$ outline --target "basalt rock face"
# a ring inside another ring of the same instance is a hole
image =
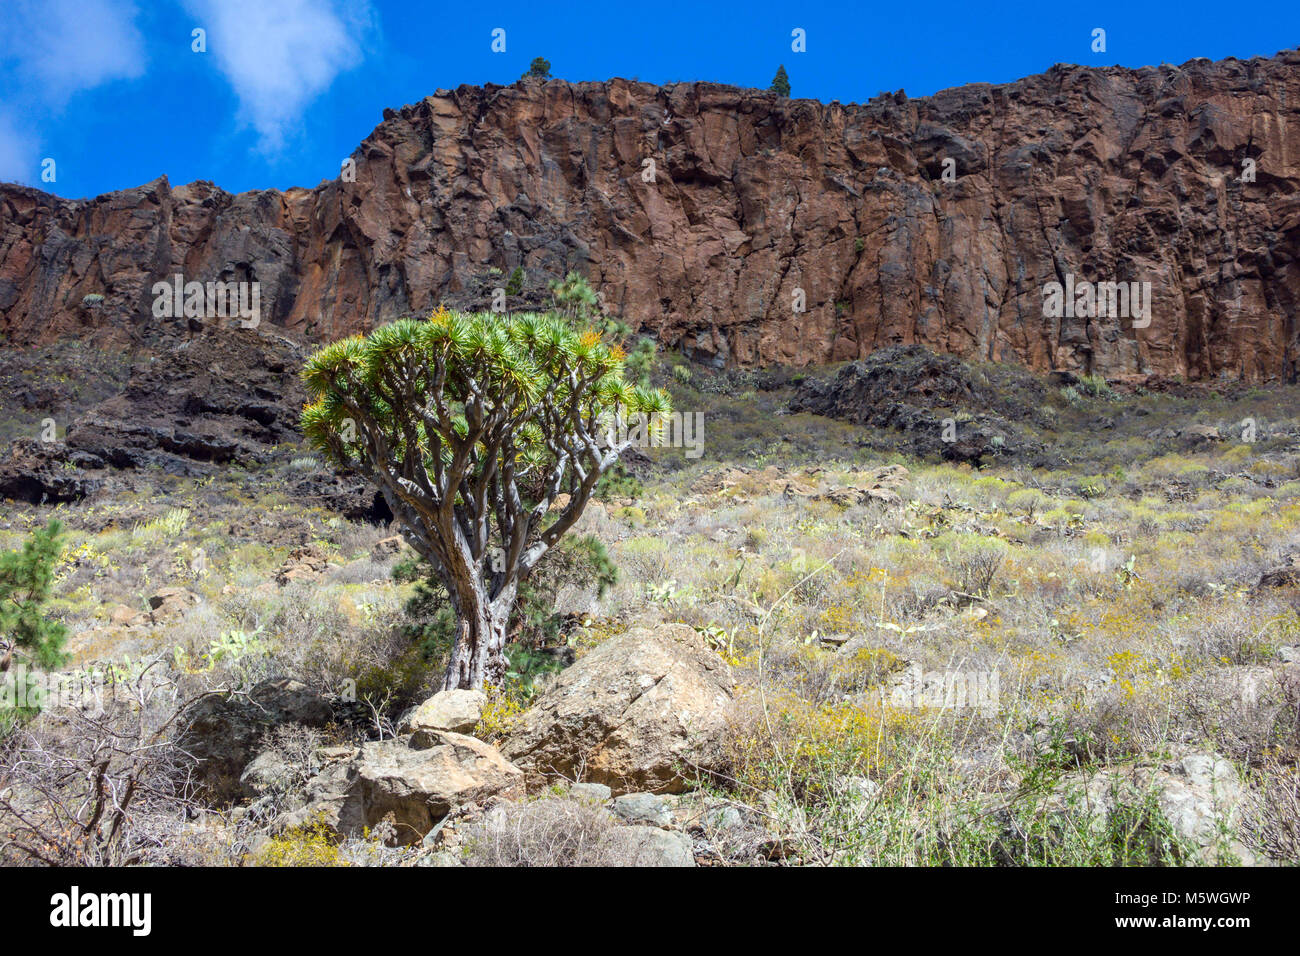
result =
[[[1033,423],[1041,428],[1052,423],[1042,415],[1041,405],[1046,399],[1045,390],[1035,377],[1020,371],[1012,389],[1008,382],[993,382],[954,357],[936,355],[917,345],[884,347],[865,359],[843,365],[832,380],[804,379],[791,402],[790,409],[845,419],[875,432],[895,435],[909,452],[915,456],[967,462],[978,466],[995,457],[1025,456],[1036,465],[1051,463],[1035,458],[1044,449],[1016,423]]]
[[[436,306],[485,307],[517,265],[528,277],[512,307],[542,301],[546,280],[576,268],[602,292],[607,309],[701,359],[721,364],[820,363],[860,358],[885,345],[915,343],[965,357],[1100,374],[1291,379],[1296,372],[1300,269],[1300,52],[1269,58],[1130,70],[1061,66],[1009,85],[970,85],[918,100],[891,93],[863,105],[824,104],[702,82],[661,87],[622,80],[594,83],[525,80],[508,87],[461,87],[391,112],[354,153],[355,174],[308,189],[228,194],[205,182],[172,188],[165,179],[88,201],[65,201],[26,187],[0,186],[0,334],[22,344],[95,331],[147,342],[176,322],[151,316],[152,283],[176,274],[202,281],[259,281],[262,320],[324,340]],[[1123,318],[1043,317],[1044,285],[1071,274],[1080,282],[1151,282],[1152,316],[1144,329]],[[806,296],[806,312],[791,311],[797,288]]]
[[[0,402],[12,402],[16,417],[31,424],[32,435],[0,444],[0,501],[10,498],[36,504],[78,501],[102,491],[114,491],[123,473],[154,471],[201,479],[231,464],[246,468],[273,464],[279,450],[299,441],[298,419],[307,394],[297,375],[307,355],[303,346],[265,327],[243,329],[236,326],[186,330],[147,355],[144,349],[112,380],[91,393],[84,407],[79,409],[63,396],[18,387],[28,365],[8,363],[17,373],[0,376]],[[359,473],[321,469],[289,474],[283,491],[301,504],[326,506],[353,520],[383,522],[392,519],[387,504]],[[90,380],[99,375],[100,353],[90,353],[74,372]],[[48,441],[37,438],[37,425],[49,414]],[[46,401],[60,401],[59,413]]]

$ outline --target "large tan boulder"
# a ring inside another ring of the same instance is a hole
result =
[[[441,691],[429,698],[414,711],[407,720],[405,729],[414,734],[448,731],[461,734],[470,734],[478,724],[487,701],[486,695],[482,691],[453,689]]]
[[[531,787],[558,777],[605,784],[616,794],[641,791],[681,792],[698,771],[712,769],[720,765],[733,684],[729,668],[692,628],[678,624],[634,628],[600,645],[563,672],[520,721],[503,746],[502,754],[527,772]]]
[[[307,805],[279,820],[281,828],[320,823],[342,835],[353,835],[384,825],[388,828],[387,842],[404,846],[421,841],[448,813],[467,805],[525,796],[524,773],[504,759],[494,747],[472,737],[449,732],[431,733],[365,743],[353,757],[328,768],[309,783]]]

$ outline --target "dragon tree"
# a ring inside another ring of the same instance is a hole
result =
[[[409,544],[427,561],[447,590],[458,622],[443,687],[476,689],[505,677],[507,629],[520,584],[581,516],[601,476],[636,438],[615,425],[626,415],[645,415],[652,422],[670,410],[668,395],[624,380],[624,351],[594,330],[582,331],[558,315],[467,314],[440,309],[426,321],[405,319],[323,347],[308,360],[302,374],[313,401],[302,412],[303,429],[314,446],[338,464],[356,467],[377,484]]]

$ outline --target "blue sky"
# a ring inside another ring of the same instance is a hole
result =
[[[908,3],[797,3],[760,0],[732,5],[625,0],[595,4],[551,2],[435,3],[392,0],[0,0],[0,181],[22,182],[73,198],[139,185],[165,173],[174,185],[206,178],[229,190],[316,185],[380,122],[382,111],[458,84],[511,83],[540,55],[550,59],[554,76],[573,81],[628,77],[656,83],[700,79],[766,88],[780,63],[787,67],[795,96],[857,103],[900,87],[914,97],[970,82],[1002,82],[1045,70],[1056,62],[1133,66],[1183,62],[1193,57],[1266,56],[1300,45],[1300,3],[966,3],[938,0]],[[1092,30],[1106,29],[1106,53],[1091,52]],[[205,29],[207,52],[192,52],[193,29]],[[792,52],[791,32],[805,30],[807,52]],[[493,29],[506,30],[506,52],[491,50]],[[41,182],[42,161],[54,159],[54,183]]]

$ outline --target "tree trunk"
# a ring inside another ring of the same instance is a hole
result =
[[[509,612],[496,614],[484,595],[478,594],[476,600],[459,602],[456,637],[442,689],[482,689],[485,684],[501,684],[506,672],[507,660],[504,653]]]

